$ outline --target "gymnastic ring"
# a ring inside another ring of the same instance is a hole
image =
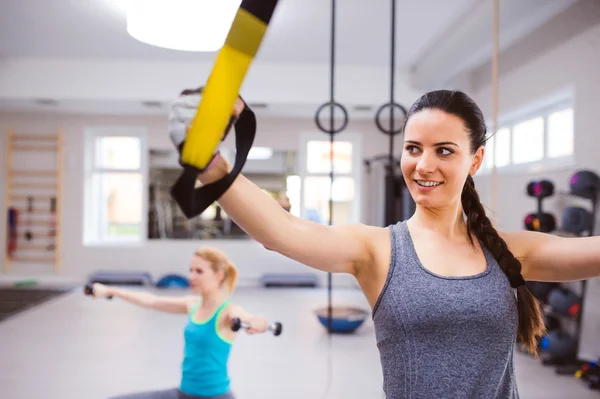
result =
[[[334,102],[327,102],[321,105],[317,110],[315,116],[315,122],[318,128],[323,132],[327,134],[337,134],[345,129],[349,121],[348,113],[345,107],[341,104],[337,102],[333,101]],[[324,128],[321,123],[319,117],[322,111],[327,107],[332,108],[338,108],[342,111],[343,117],[343,122],[341,126],[337,129],[332,129],[334,130]]]
[[[407,114],[407,109],[400,104],[395,102],[390,102],[381,106],[378,110],[375,117],[375,123],[378,129],[384,134],[394,136],[402,132],[403,128],[402,126],[399,128],[392,131],[390,125],[390,129],[384,128],[380,121],[380,117],[382,112],[386,109],[391,107],[398,108],[402,113],[404,119]]]

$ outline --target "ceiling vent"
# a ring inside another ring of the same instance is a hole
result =
[[[36,99],[34,100],[35,104],[43,106],[55,106],[59,105],[59,101],[49,98],[39,98],[41,99]]]
[[[145,107],[147,108],[158,109],[163,107],[163,103],[158,101],[143,101],[141,104]]]
[[[268,106],[268,104],[266,103],[249,103],[250,108],[257,109],[266,109]]]

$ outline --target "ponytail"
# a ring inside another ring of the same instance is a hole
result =
[[[467,219],[467,233],[469,239],[474,246],[472,235],[473,233],[491,252],[510,282],[511,287],[517,289],[518,317],[518,333],[517,342],[521,343],[535,358],[538,354],[538,338],[544,335],[546,331],[540,306],[538,302],[528,289],[521,274],[521,263],[510,251],[506,243],[492,225],[486,214],[475,187],[474,179],[469,175],[463,188],[461,199],[463,209]]]
[[[225,284],[227,291],[229,295],[233,294],[233,293],[235,289],[238,277],[238,273],[237,269],[232,263],[228,263],[228,264],[225,270],[225,277],[223,283]]]

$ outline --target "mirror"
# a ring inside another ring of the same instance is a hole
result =
[[[185,217],[169,193],[171,187],[179,176],[182,170],[178,162],[178,154],[175,150],[151,149],[149,153],[149,214],[148,239],[249,239],[248,235],[232,221],[215,201],[204,213],[190,220]],[[292,151],[279,150],[263,147],[253,147],[243,170],[243,175],[279,201],[283,208],[290,212],[291,206],[287,195],[290,183],[294,178],[296,171],[296,153]],[[235,150],[229,149],[221,149],[222,156],[233,163],[235,158]]]

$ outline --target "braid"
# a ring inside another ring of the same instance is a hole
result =
[[[476,236],[491,252],[508,279],[512,288],[517,288],[517,296],[519,320],[518,336],[517,341],[523,344],[532,355],[538,356],[537,339],[545,334],[545,329],[539,304],[526,286],[521,273],[521,263],[510,251],[506,243],[500,236],[487,216],[475,187],[473,178],[468,176],[461,195],[462,204],[467,220],[467,231],[469,240],[473,244],[472,233]]]

